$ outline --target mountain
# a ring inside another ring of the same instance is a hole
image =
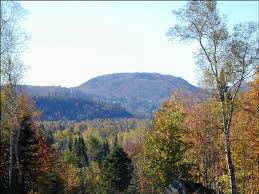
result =
[[[167,98],[169,94],[173,91],[177,89],[181,89],[187,91],[194,92],[198,90],[198,88],[190,84],[185,80],[181,78],[168,75],[164,75],[156,73],[118,73],[114,74],[111,74],[97,77],[89,80],[76,88],[85,93],[89,94],[93,94],[99,96],[111,98],[123,98],[127,97],[132,98],[132,97],[137,98],[144,98],[150,100],[158,100],[162,98]]]
[[[96,99],[102,100],[106,102],[112,103],[116,103],[120,104],[124,107],[130,112],[139,117],[150,117],[155,110],[160,106],[161,102],[165,100],[176,90],[180,90],[187,94],[188,93],[195,93],[201,91],[201,89],[197,87],[192,85],[185,80],[179,77],[175,77],[171,75],[164,75],[156,73],[117,73],[101,76],[91,79],[77,87],[73,88],[74,90],[91,96]]]
[[[141,118],[150,118],[153,112],[158,109],[162,101],[166,100],[174,91],[179,90],[187,94],[193,94],[201,91],[201,89],[192,85],[185,80],[179,77],[175,77],[171,75],[164,75],[156,73],[116,73],[112,74],[99,76],[88,81],[76,87],[67,88],[58,86],[22,86],[23,90],[31,96],[38,96],[38,101],[40,98],[40,103],[36,103],[37,107],[42,108],[45,102],[44,108],[45,112],[52,110],[51,115],[54,110],[52,107],[51,102],[47,97],[53,96],[53,100],[60,104],[66,104],[65,99],[61,100],[64,97],[74,98],[70,104],[75,114],[81,114],[81,112],[74,107],[75,100],[83,101],[83,99],[90,99],[95,102],[100,102],[116,109],[120,109],[116,112],[118,113],[122,110],[121,106],[126,109],[123,115],[127,115],[127,111],[136,117]],[[92,112],[97,118],[102,114]],[[99,105],[98,105],[96,110],[103,111]],[[88,112],[86,118],[90,117],[92,118]],[[65,106],[69,109],[68,105]],[[58,101],[59,97],[60,101]]]

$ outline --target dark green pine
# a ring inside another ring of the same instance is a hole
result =
[[[127,155],[122,148],[115,143],[111,151],[106,160],[102,163],[101,182],[97,192],[102,193],[115,193],[125,191],[128,187],[131,177],[133,169],[131,164],[131,160],[127,157]]]

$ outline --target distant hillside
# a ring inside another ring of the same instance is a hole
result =
[[[61,97],[72,97],[79,100],[84,99],[90,99],[104,102],[110,104],[114,104],[108,106],[123,107],[137,118],[150,118],[153,112],[158,109],[162,101],[166,100],[174,91],[179,90],[187,94],[193,94],[201,91],[201,89],[192,85],[182,78],[169,75],[164,75],[156,73],[116,73],[114,74],[104,75],[89,80],[79,86],[70,88],[50,86],[22,86],[23,90],[31,96],[37,96],[42,98],[41,102],[45,100],[45,113],[50,105],[51,106],[51,101],[42,97],[54,96],[53,100],[57,100]],[[75,101],[71,105],[76,112],[74,105],[72,105]],[[53,107],[49,107],[52,111],[54,111]],[[60,99],[61,104],[65,102]],[[87,113],[89,118],[91,113]],[[98,114],[94,113],[96,118]],[[46,118],[47,114],[42,118]],[[99,109],[97,110],[104,111]]]
[[[117,74],[112,74],[101,76],[91,79],[77,87],[76,88],[85,93],[90,94],[111,98],[122,98],[126,97],[133,98],[144,98],[150,100],[159,100],[162,98],[167,98],[169,94],[173,91],[177,89],[181,89],[187,92],[197,92],[198,88],[190,84],[185,80],[181,78],[168,75],[164,75],[156,73],[115,73]]]
[[[119,103],[129,111],[136,115],[140,117],[150,117],[153,111],[157,109],[162,101],[166,100],[172,93],[178,89],[186,93],[195,93],[202,90],[197,87],[192,85],[185,80],[181,78],[168,75],[164,75],[156,73],[115,73],[117,74],[112,74],[101,76],[91,79],[85,83],[79,86],[74,88],[74,90],[90,95],[97,99],[103,100],[107,102],[114,103]]]
[[[80,121],[82,120],[103,119],[112,118],[110,119],[121,118],[131,118],[133,115],[128,112],[120,106],[113,105],[99,101],[95,101],[89,98],[72,97],[64,96],[33,96],[32,99],[36,106],[38,110],[42,112],[41,116],[41,120],[47,121],[68,120]]]
[[[79,97],[84,97],[87,96],[83,93],[79,91],[73,90],[74,89],[58,86],[36,86],[26,85],[22,85],[18,87],[18,92],[24,92],[30,95],[31,96],[62,96]]]

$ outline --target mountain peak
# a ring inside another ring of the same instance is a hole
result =
[[[195,93],[201,89],[192,85],[185,80],[181,78],[170,75],[165,75],[157,73],[136,72],[134,73],[117,73],[100,76],[93,78],[79,86],[74,89],[84,93],[92,96],[96,98],[110,102],[114,102],[126,105],[127,110],[136,113],[135,110],[139,109],[138,107],[144,106],[148,106],[149,112],[159,107],[160,103],[169,97],[175,90],[179,89],[184,92],[191,93]],[[141,110],[145,112],[147,110]]]
[[[150,97],[156,95],[156,93],[162,89],[169,89],[169,90],[179,88],[185,90],[185,89],[194,91],[198,89],[197,87],[192,85],[185,80],[181,78],[170,75],[165,75],[157,73],[145,73],[136,72],[134,73],[119,73],[109,74],[101,76],[96,77],[91,79],[77,87],[80,90],[87,93],[95,93],[99,95],[104,95],[105,97],[108,93],[112,93],[116,96],[129,96],[133,95],[138,96],[138,92],[145,90],[150,93],[149,95]],[[118,92],[123,90],[125,93]]]
[[[166,77],[177,78],[182,79],[182,78],[171,76],[173,75],[166,75],[154,72],[150,73],[151,72],[134,72],[132,73],[128,72],[125,72],[121,73],[115,73],[103,75],[95,77],[80,85],[79,87],[82,86],[91,84],[97,81],[108,79],[128,79],[142,79],[153,80],[160,79],[164,77]]]

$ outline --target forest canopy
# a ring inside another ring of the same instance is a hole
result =
[[[1,1],[1,90],[0,141],[0,193],[6,194],[44,194],[48,193],[73,194],[97,193],[101,194],[198,193],[259,193],[259,70],[258,25],[253,22],[237,24],[232,30],[228,28],[226,20],[220,13],[216,1],[187,1],[186,5],[174,12],[179,21],[168,30],[168,36],[173,42],[177,40],[186,42],[193,41],[200,47],[196,52],[196,63],[202,75],[202,90],[187,84],[184,80],[173,78],[183,85],[183,90],[176,90],[162,102],[161,94],[164,98],[168,91],[166,87],[167,79],[159,74],[127,74],[127,76],[134,76],[141,80],[143,90],[134,91],[136,85],[132,84],[131,98],[121,98],[129,107],[124,108],[118,105],[116,101],[105,102],[82,95],[88,89],[83,87],[78,93],[69,95],[73,91],[59,88],[60,95],[35,95],[31,98],[25,93],[18,92],[24,73],[24,66],[21,55],[25,49],[28,38],[20,23],[27,13],[18,1]],[[109,84],[106,76],[97,79],[104,79],[103,83],[95,80],[90,81],[90,88],[101,83],[101,87],[115,87],[118,91],[115,96],[122,96],[122,91],[129,91],[129,88],[116,88],[125,84],[121,79],[116,86]],[[135,118],[127,109],[136,109],[137,114],[147,115],[154,111],[151,118]],[[155,87],[151,89],[143,83],[154,83]],[[156,101],[157,110],[150,102]],[[146,89],[151,101],[144,95]],[[49,87],[46,91],[52,91],[53,87]],[[163,90],[154,89],[161,86]],[[247,83],[245,90],[241,89]],[[192,92],[187,92],[188,87]]]

